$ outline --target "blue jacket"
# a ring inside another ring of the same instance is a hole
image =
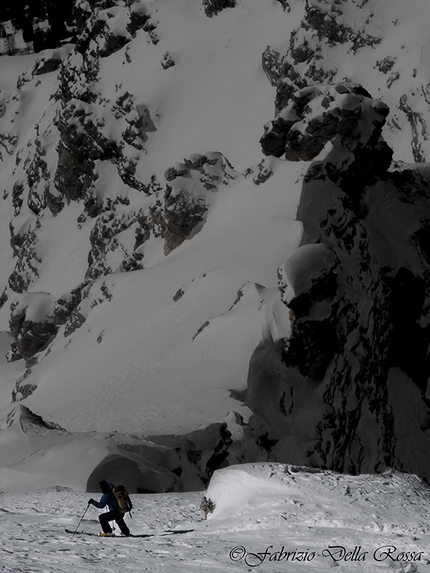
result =
[[[107,504],[112,512],[114,510],[119,510],[119,506],[117,501],[112,491],[114,485],[109,483],[110,492],[103,494],[99,502],[95,500],[91,500],[92,505],[102,510]]]

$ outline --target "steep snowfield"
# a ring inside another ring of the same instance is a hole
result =
[[[430,552],[428,488],[414,476],[392,473],[379,476],[349,476],[277,464],[257,464],[217,471],[206,494],[217,506],[205,522],[200,507],[202,493],[143,495],[133,495],[135,508],[132,519],[127,522],[133,534],[153,534],[145,538],[105,538],[66,534],[65,528],[75,531],[85,511],[89,494],[55,486],[37,492],[0,495],[0,562],[4,572],[58,573],[127,571],[218,572],[236,572],[256,570],[272,573],[286,572],[327,573],[337,567],[339,572],[373,573],[377,571],[389,571],[393,573],[428,573],[430,569]],[[95,534],[99,533],[98,510],[90,506],[77,530]],[[192,532],[162,535],[166,529]]]
[[[280,4],[268,10],[260,2],[245,3],[210,20],[194,2],[161,1],[153,12],[160,42],[154,46],[142,31],[126,48],[100,61],[100,77],[96,89],[109,99],[128,91],[149,108],[157,130],[151,134],[136,168],[143,181],[154,174],[162,183],[165,170],[193,152],[222,151],[238,172],[238,179],[214,194],[204,227],[198,235],[165,257],[162,242],[152,239],[145,245],[145,270],[100,277],[94,284],[85,324],[67,338],[60,334],[21,382],[38,388],[25,402],[32,411],[72,432],[115,432],[145,435],[183,433],[215,421],[223,421],[230,410],[238,409],[245,419],[249,412],[230,396],[230,390],[245,390],[249,358],[262,337],[278,338],[288,333],[287,311],[277,296],[277,268],[294,250],[301,239],[301,224],[295,221],[304,164],[296,165],[273,159],[264,163],[275,174],[262,186],[240,173],[264,159],[258,142],[263,126],[273,114],[273,91],[261,67],[261,53],[268,44],[285,38],[285,22]],[[22,361],[5,365],[0,390],[2,465],[0,489],[15,490],[55,481],[58,468],[68,462],[76,467],[67,485],[84,488],[90,472],[107,453],[105,441],[78,434],[67,440],[42,442],[20,431],[17,409],[9,403],[13,385],[26,371]],[[95,222],[90,219],[76,226],[83,206],[72,202],[55,217],[44,211],[38,233],[37,255],[41,261],[30,292],[50,295],[16,298],[32,318],[52,312],[51,303],[81,282],[88,266],[89,235]],[[52,123],[58,104],[49,99],[56,86],[56,72],[32,78],[27,74],[36,57],[0,58],[0,83],[8,106],[17,97],[16,131],[23,154],[37,122],[47,154],[43,157],[52,173],[55,168],[56,129]],[[6,278],[13,271],[8,224],[12,216],[11,207],[2,210],[2,272]],[[125,187],[107,164],[96,184],[105,196],[114,196]],[[25,210],[12,220],[16,233],[36,224],[35,215]],[[144,195],[129,189],[130,206],[123,211],[152,204]],[[177,65],[164,71],[159,61],[167,50],[175,57]],[[11,188],[18,167],[9,159],[5,184]],[[28,80],[19,91],[14,89],[13,78],[26,73]],[[2,328],[9,331],[7,305],[1,310]],[[106,118],[105,132],[117,130],[113,117]],[[172,299],[181,288],[184,294],[177,302]],[[40,452],[28,460],[24,459],[36,448]]]
[[[106,286],[113,299],[90,310],[85,326],[66,339],[60,335],[26,381],[39,387],[27,404],[32,410],[70,430],[137,431],[151,434],[194,429],[200,424],[223,418],[236,404],[229,396],[228,389],[244,390],[249,356],[272,320],[270,303],[264,305],[250,287],[235,311],[228,314],[240,288],[249,281],[271,288],[276,286],[276,268],[299,244],[301,228],[294,220],[300,192],[298,181],[303,167],[274,161],[272,169],[276,174],[263,188],[244,176],[216,196],[198,241],[189,241],[166,258],[158,241],[145,246],[145,270],[99,278],[93,290]],[[124,49],[102,60],[97,88],[108,98],[128,90],[149,108],[157,125],[137,166],[142,179],[155,174],[162,180],[166,169],[193,152],[220,151],[242,171],[258,163],[263,158],[258,142],[263,126],[273,113],[273,92],[261,67],[261,53],[270,42],[285,38],[285,23],[280,5],[268,10],[260,3],[243,4],[210,20],[194,2],[156,2],[158,45],[152,45],[143,31],[126,47],[131,64],[125,65]],[[38,249],[42,264],[31,291],[49,292],[55,299],[82,280],[87,264],[91,219],[77,232],[76,221],[82,208],[72,203],[55,218],[44,215],[45,231],[41,231]],[[52,91],[55,74],[46,74],[24,85],[21,97],[45,102]],[[24,112],[23,123],[27,129],[44,113],[43,125],[49,127],[53,110],[39,108],[34,103]],[[20,57],[3,60],[5,84],[9,88]],[[108,173],[97,182],[109,194],[116,194],[120,183]],[[177,58],[177,65],[165,71],[159,63],[167,50]],[[130,190],[131,206],[149,204],[147,199]],[[3,212],[2,245],[8,245],[7,213]],[[2,272],[11,271],[10,250],[5,249]],[[1,404],[3,421],[12,409],[5,399]],[[172,298],[181,287],[186,293],[176,304]],[[198,329],[208,321],[212,324],[193,341]],[[4,330],[8,330],[8,315],[3,311]],[[114,117],[105,131],[115,130]],[[32,224],[32,217],[22,220],[22,225]]]
[[[92,309],[84,326],[69,337],[54,342],[50,355],[40,361],[37,391],[26,402],[29,408],[71,430],[110,430],[155,433],[189,430],[220,415],[224,416],[235,404],[228,396],[228,388],[243,389],[246,385],[246,374],[249,357],[262,336],[268,332],[271,319],[270,303],[261,306],[262,299],[250,288],[234,310],[228,313],[241,287],[249,281],[276,288],[276,270],[283,258],[291,253],[300,240],[301,225],[294,221],[299,191],[293,183],[284,191],[283,174],[295,172],[297,179],[302,168],[289,169],[280,163],[277,175],[262,189],[243,180],[222,192],[197,240],[179,248],[166,258],[160,253],[156,264],[142,271],[105,277],[98,284],[105,284],[113,300]],[[200,327],[213,318],[213,323],[193,340]],[[181,287],[185,295],[175,303],[173,297]],[[61,383],[61,394],[56,400],[59,379]],[[290,230],[286,237],[284,229]]]

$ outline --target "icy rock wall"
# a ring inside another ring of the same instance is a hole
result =
[[[304,226],[302,246],[279,270],[279,287],[284,295],[291,286],[295,297],[284,300],[290,310],[292,334],[280,347],[263,340],[251,361],[246,402],[255,412],[250,424],[259,444],[278,459],[310,464],[348,472],[379,471],[391,466],[430,478],[430,466],[426,455],[429,445],[429,342],[430,264],[428,242],[430,223],[429,167],[391,163],[391,151],[380,135],[388,110],[384,104],[373,100],[361,86],[344,84],[301,90],[283,114],[284,126],[274,134],[288,159],[314,159],[305,177],[298,215]],[[273,123],[265,133],[266,141],[274,131]]]

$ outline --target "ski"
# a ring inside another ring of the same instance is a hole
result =
[[[73,531],[66,528],[64,532],[74,535],[83,535],[99,537],[106,537],[98,533],[96,533],[84,531]],[[119,535],[105,536],[108,537],[114,537],[118,538],[133,537],[141,538],[152,537],[155,535],[153,534],[135,534],[137,535],[130,534],[129,536]]]
[[[65,531],[67,533],[75,535],[84,535],[95,536],[99,536],[99,534],[83,531],[73,531],[66,528]]]
[[[182,530],[165,530],[158,535],[162,535],[161,536],[176,534],[183,534],[187,533],[194,532],[194,529],[186,529]]]
[[[167,536],[177,534],[182,534],[189,533],[195,531],[192,529],[186,529],[182,530],[165,530],[157,534],[131,534],[127,537],[137,538],[142,538],[153,537],[157,535],[160,536]],[[100,533],[95,533],[84,531],[73,531],[66,528],[64,532],[74,535],[84,535],[100,537]],[[115,537],[126,537],[121,535],[119,536],[112,536]]]

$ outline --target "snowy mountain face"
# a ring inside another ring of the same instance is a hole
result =
[[[0,342],[2,350],[0,386],[1,490],[56,485],[92,489],[101,477],[128,481],[133,491],[175,491],[205,487],[215,468],[240,462],[274,460],[356,473],[381,471],[390,466],[430,478],[427,458],[429,419],[429,231],[430,227],[428,119],[430,110],[427,0],[373,2],[369,0],[309,1],[212,0],[76,1],[71,37],[36,53],[28,42],[18,55],[9,52],[24,41],[11,22],[5,22],[0,67],[0,177],[2,185],[0,272]]]

